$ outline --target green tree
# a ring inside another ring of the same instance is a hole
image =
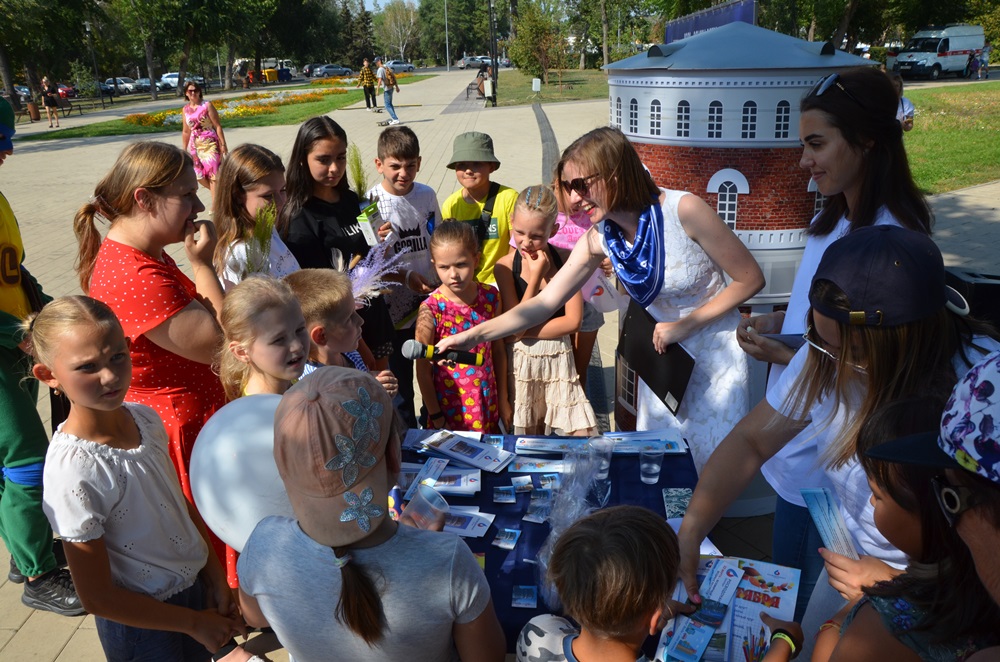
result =
[[[549,78],[549,71],[560,57],[561,51],[565,49],[565,44],[562,38],[560,22],[551,10],[547,10],[536,0],[524,0],[519,3],[515,30],[516,38],[510,41],[510,53],[512,61],[525,73],[542,79],[543,83],[548,84]]]
[[[412,1],[400,0],[392,0],[381,10],[381,18],[376,34],[380,50],[388,52],[390,49],[399,55],[399,58],[405,60],[407,50],[419,39],[419,18],[417,8]]]

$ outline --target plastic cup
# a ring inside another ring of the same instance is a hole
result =
[[[610,464],[614,448],[614,442],[604,437],[593,437],[588,441],[597,462],[599,462],[597,472],[595,476],[596,480],[606,480],[609,474]]]
[[[642,483],[650,485],[658,483],[659,479],[664,452],[663,450],[645,450],[640,452],[639,457],[640,479]]]
[[[440,528],[449,510],[449,505],[442,495],[434,489],[424,484],[420,484],[414,496],[403,511],[403,515],[408,517],[413,521],[417,528],[424,529]]]

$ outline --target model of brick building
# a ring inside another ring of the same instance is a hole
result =
[[[623,130],[659,186],[696,193],[714,207],[756,257],[768,282],[764,290],[748,303],[760,312],[786,303],[805,241],[804,230],[824,201],[805,172],[799,166],[801,151],[798,132],[800,99],[825,75],[851,66],[871,66],[873,62],[834,49],[830,44],[808,42],[741,22],[734,22],[605,66],[609,79],[610,124]],[[615,423],[619,430],[635,429],[635,373],[618,357],[616,372]],[[764,366],[758,363],[751,395],[755,403],[763,394]]]

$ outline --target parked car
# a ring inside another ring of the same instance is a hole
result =
[[[499,59],[500,63],[501,66],[505,68],[510,68],[512,65],[510,58],[503,57]]]
[[[478,69],[480,62],[479,58],[476,56],[467,56],[458,61],[457,65],[459,69],[474,68]]]
[[[158,85],[159,85],[158,89],[169,90],[175,89],[178,86],[179,72],[170,72],[162,75]],[[192,75],[185,75],[185,83],[193,81],[206,89],[206,84],[205,80],[202,76]]]
[[[320,78],[324,77],[341,76],[349,76],[353,74],[353,71],[348,67],[337,64],[327,64],[313,70],[312,77],[316,77]]]
[[[302,70],[303,75],[306,77],[312,77],[315,70],[320,67],[323,66],[322,63],[311,63],[305,65]]]
[[[163,90],[171,90],[176,88],[179,84],[178,80],[179,76],[179,72],[173,72],[171,73],[164,73],[161,77],[159,82]]]
[[[84,95],[90,96],[99,89],[101,96],[106,96],[111,97],[115,96],[115,88],[103,82],[95,80],[89,85],[90,89],[84,91]]]
[[[57,85],[59,96],[64,99],[70,99],[75,98],[79,95],[75,87],[64,85],[66,84],[59,84]]]
[[[21,85],[14,85],[14,91],[18,94],[20,98],[22,103],[26,103],[32,100],[31,90],[27,86]]]
[[[118,91],[127,94],[131,93],[135,91],[135,82],[133,79],[126,77],[120,77],[116,78],[108,78],[105,82],[106,85],[117,87]]]
[[[403,72],[413,72],[415,68],[413,64],[403,60],[390,60],[384,64],[393,70],[393,71],[398,73]]]

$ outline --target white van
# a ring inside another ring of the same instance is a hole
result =
[[[978,56],[985,43],[983,27],[964,24],[950,24],[944,27],[930,27],[915,33],[907,45],[896,57],[891,69],[905,77],[916,76],[925,76],[933,80],[950,73],[960,76],[964,75],[970,55]]]

